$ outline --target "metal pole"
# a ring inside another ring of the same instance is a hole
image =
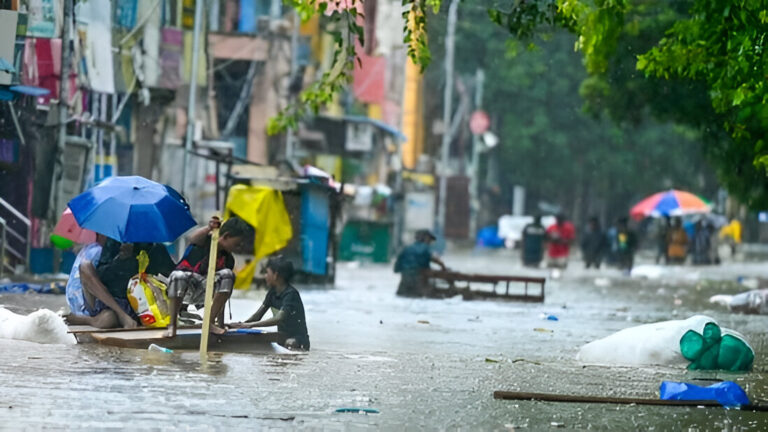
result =
[[[481,136],[475,134],[473,137],[473,143],[470,178],[470,234],[472,239],[476,238],[477,228],[477,223],[479,207],[479,163],[481,143]],[[477,68],[475,80],[475,110],[479,110],[482,105],[484,78],[484,71]]]
[[[453,75],[454,69],[454,48],[455,30],[457,18],[457,9],[459,0],[451,0],[448,15],[446,43],[446,58],[445,62],[446,80],[444,94],[443,132],[441,153],[439,195],[439,204],[435,230],[440,242],[444,240],[444,236],[446,213],[446,204],[448,167],[450,152],[451,135],[450,130],[452,106]]]
[[[184,163],[182,169],[181,191],[182,195],[185,193],[187,181],[187,172],[190,159],[190,153],[192,149],[192,143],[195,127],[195,109],[198,71],[199,55],[200,38],[202,19],[203,0],[196,0],[195,5],[195,11],[193,41],[193,46],[192,61],[190,69],[190,82],[188,99],[187,122],[187,128],[185,140]]]
[[[0,234],[0,277],[4,276],[6,262],[5,264],[6,257],[5,255],[6,249],[6,223],[4,219],[0,217],[0,229],[2,229],[2,234]]]
[[[69,77],[71,69],[71,47],[70,43],[72,31],[73,0],[64,0],[63,11],[63,23],[60,82],[59,105],[59,127],[57,145],[54,161],[54,172],[52,178],[50,206],[49,211],[50,219],[53,220],[58,216],[58,211],[60,195],[61,177],[63,174],[63,154],[65,150],[66,140],[68,110],[69,98]]]
[[[295,76],[298,70],[298,48],[299,28],[300,22],[298,14],[294,8],[292,15],[293,21],[292,25],[291,44],[291,54],[290,73],[291,79],[295,79]],[[286,134],[285,160],[292,161],[294,154],[294,150],[295,138],[293,129],[289,128]]]

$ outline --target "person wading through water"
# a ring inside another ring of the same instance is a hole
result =
[[[436,263],[442,270],[446,270],[446,266],[431,250],[430,246],[436,239],[434,235],[428,230],[418,230],[416,234],[415,242],[401,251],[397,258],[394,268],[394,271],[401,274],[401,280],[396,294],[400,296],[411,297],[423,297],[429,294],[430,288],[428,283],[427,272],[430,268],[430,263]]]

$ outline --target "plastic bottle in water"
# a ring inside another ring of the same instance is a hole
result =
[[[169,354],[174,352],[172,351],[174,350],[159,346],[155,344],[151,344],[148,348],[149,351],[155,351],[160,352],[167,353]]]

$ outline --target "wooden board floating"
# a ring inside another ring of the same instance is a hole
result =
[[[87,330],[82,328],[70,330],[76,337],[79,343],[95,342],[100,344],[122,348],[146,349],[152,344],[175,350],[198,350],[200,345],[202,333],[200,328],[179,328],[175,337],[171,338],[164,337],[165,329],[143,328],[131,329]],[[278,332],[261,332],[250,329],[233,329],[222,335],[210,335],[208,345],[209,352],[272,352],[271,342],[282,344],[286,341],[284,335]]]
[[[687,406],[722,407],[722,405],[716,401],[710,400],[669,400],[638,398],[569,395],[543,393],[500,391],[493,392],[494,399],[509,400],[529,400],[555,402],[588,403],[619,404],[654,405],[661,406]],[[768,412],[768,405],[760,405],[753,404],[749,405],[743,405],[738,409],[746,411],[764,411]]]
[[[431,271],[427,273],[430,285],[436,297],[443,297],[447,295],[462,295],[464,300],[487,299],[496,299],[526,302],[544,302],[546,278],[537,277],[475,274],[469,274],[450,271]],[[485,287],[485,289],[478,289],[478,286]],[[534,286],[533,290],[529,290],[530,286]]]
[[[70,325],[67,332],[74,335],[96,333],[107,333],[131,331],[150,331],[163,330],[166,328],[139,327],[132,329],[118,328],[102,329],[85,325]],[[202,325],[191,325],[189,326],[179,326],[178,329],[201,329]]]

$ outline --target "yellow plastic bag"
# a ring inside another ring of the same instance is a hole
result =
[[[139,317],[143,325],[149,327],[167,327],[170,322],[169,303],[166,292],[166,285],[153,276],[146,273],[149,262],[149,257],[145,251],[141,251],[137,259],[139,263],[138,267],[139,273],[130,279],[127,291],[127,297],[133,309]]]

